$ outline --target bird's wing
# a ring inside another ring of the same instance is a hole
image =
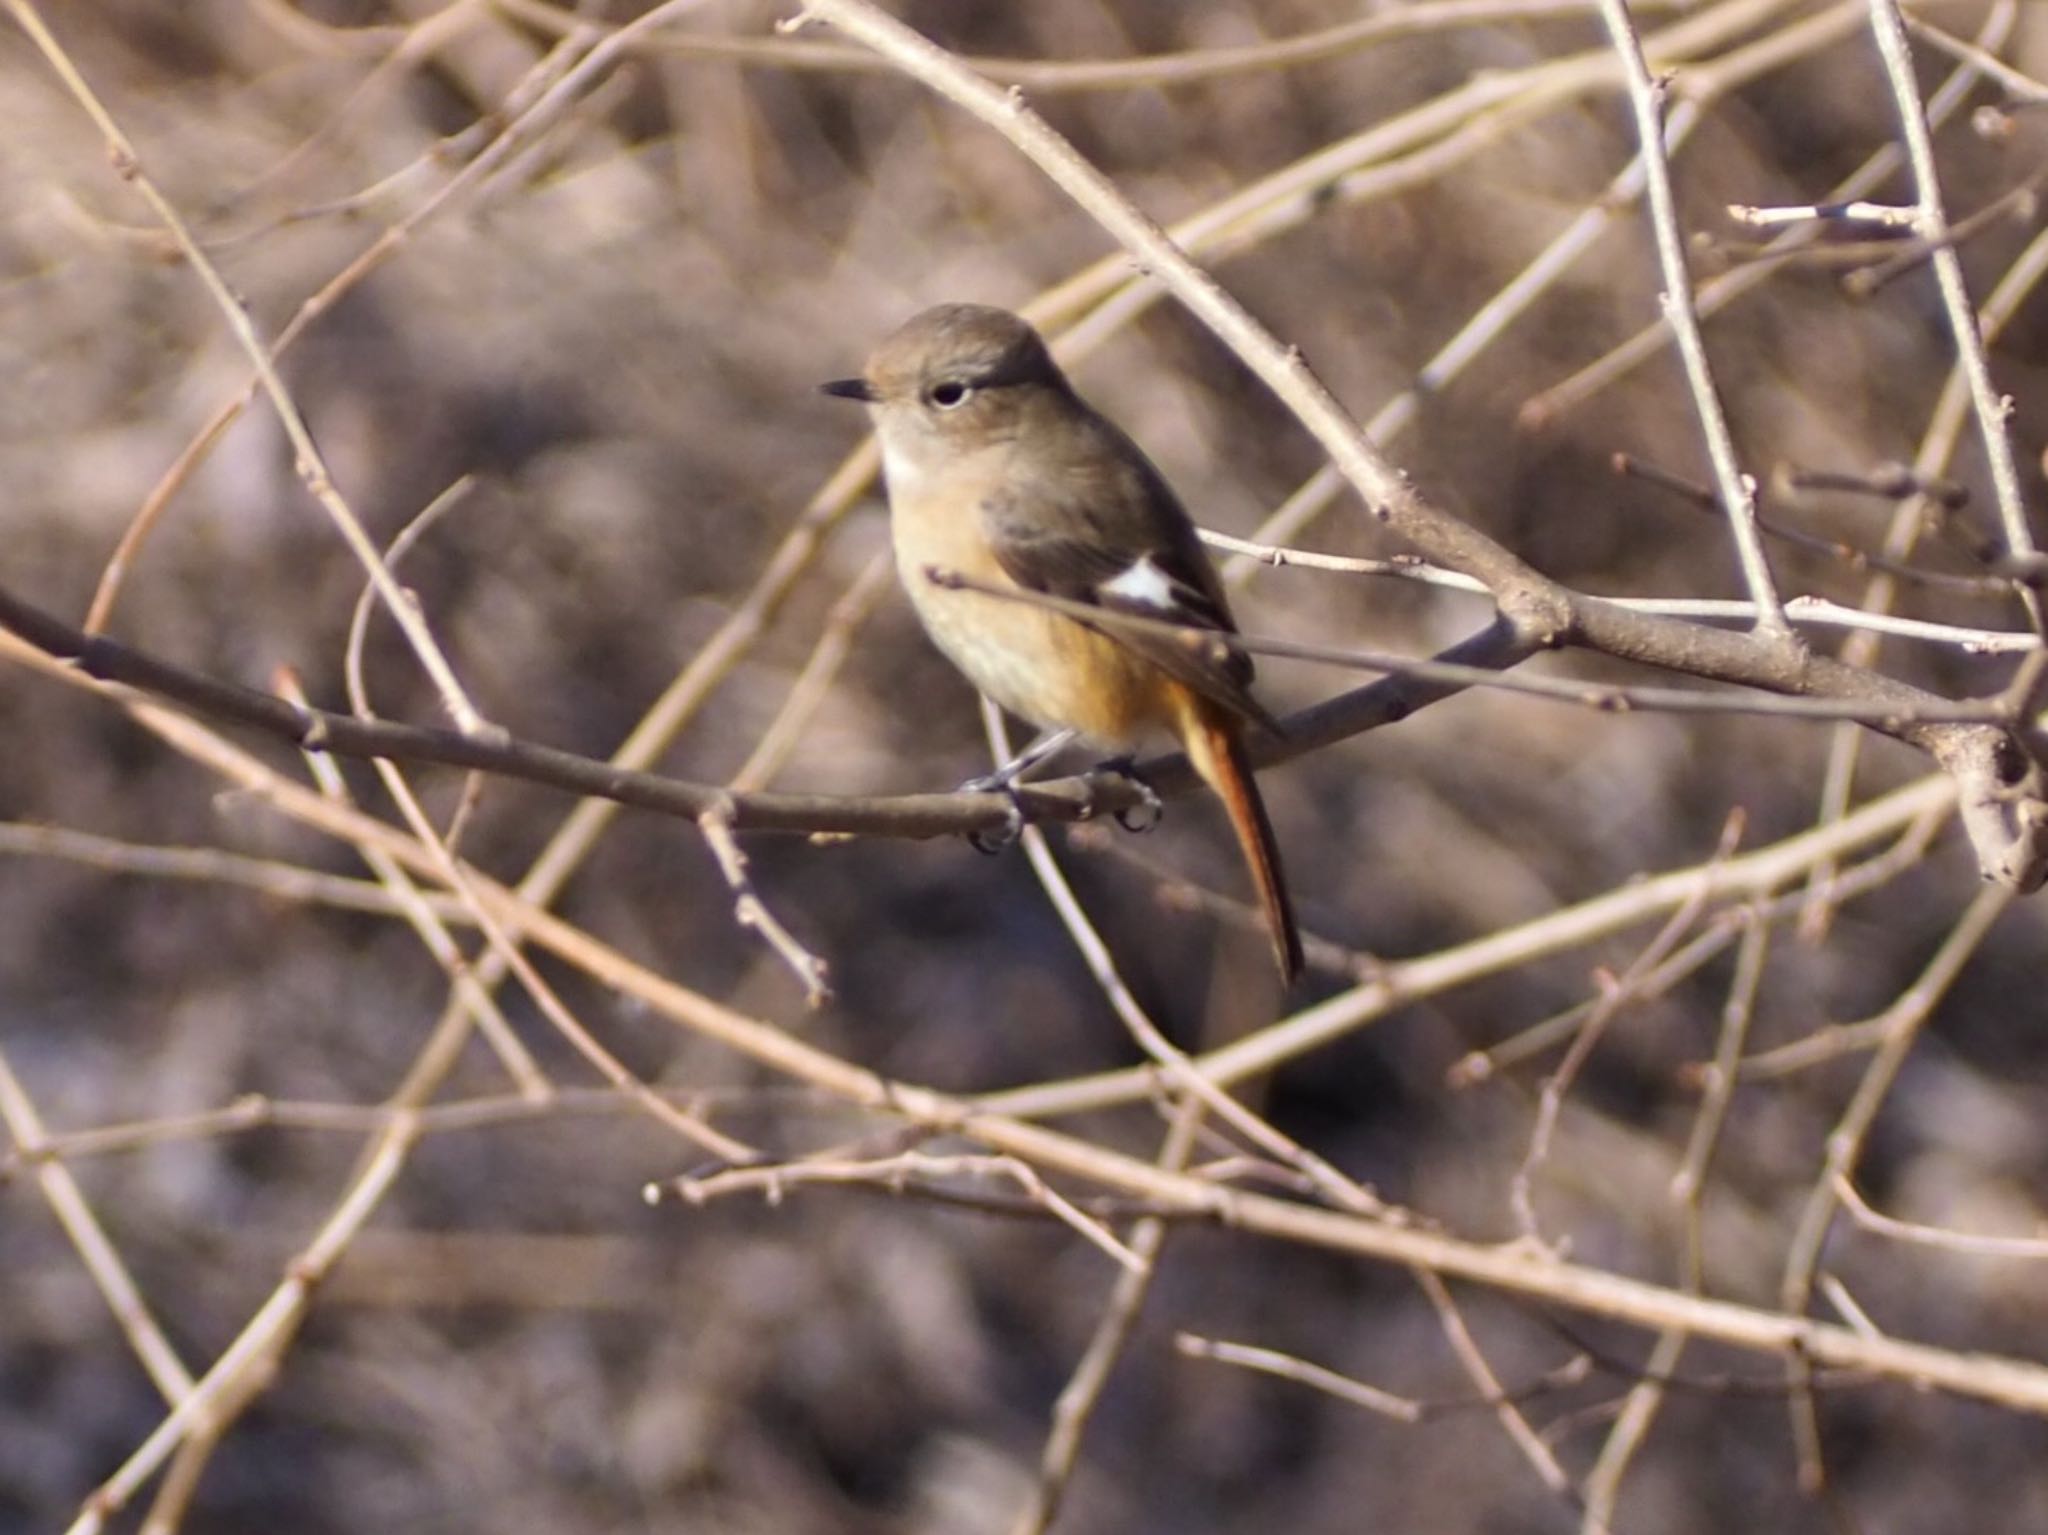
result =
[[[1106,623],[1092,626],[1207,698],[1273,732],[1279,727],[1250,694],[1252,660],[1235,642],[1236,630],[1220,585],[1193,528],[1159,475],[1141,458],[1117,460],[1109,476],[1048,475],[997,490],[981,503],[983,526],[1000,567],[1024,589],[1104,609],[1169,622],[1208,633],[1190,636]]]

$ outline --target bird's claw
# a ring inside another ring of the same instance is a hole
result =
[[[1021,796],[1010,776],[997,773],[967,780],[960,787],[960,792],[1001,793],[1007,801],[1005,821],[1001,827],[992,830],[976,829],[966,834],[970,846],[981,854],[993,856],[1017,841],[1025,825]]]
[[[1142,796],[1140,803],[1133,807],[1127,807],[1116,812],[1116,820],[1126,831],[1137,833],[1149,832],[1157,826],[1163,817],[1163,804],[1157,794],[1147,785],[1140,783],[1138,787]]]
[[[1163,802],[1155,790],[1137,773],[1131,759],[1112,759],[1100,765],[1099,771],[1110,773],[1122,779],[1132,787],[1139,797],[1138,804],[1120,808],[1114,812],[1115,819],[1126,831],[1137,833],[1148,832],[1157,826],[1163,817]]]

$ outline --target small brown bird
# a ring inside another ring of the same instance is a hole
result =
[[[824,384],[824,392],[867,403],[881,444],[899,575],[929,635],[977,688],[1006,710],[1051,733],[991,780],[1002,785],[1073,735],[1125,757],[1154,729],[1172,735],[1225,806],[1261,902],[1282,978],[1292,983],[1304,962],[1273,831],[1255,782],[1243,735],[1249,725],[1280,734],[1276,721],[1251,695],[1252,661],[1234,644],[1189,646],[1182,636],[1084,619],[932,580],[930,572],[950,572],[987,587],[1022,590],[1229,635],[1237,633],[1224,594],[1189,517],[1141,448],[1076,395],[1034,328],[1013,313],[986,306],[949,303],[916,314],[875,350],[861,377]]]

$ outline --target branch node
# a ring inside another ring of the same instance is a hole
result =
[[[1984,879],[2026,895],[2048,883],[2048,796],[2040,763],[2026,756],[2011,734],[1999,728],[1975,727],[1941,735],[1931,745],[1934,755],[1957,782],[1959,812]]]

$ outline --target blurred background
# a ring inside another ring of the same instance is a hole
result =
[[[747,640],[657,766],[720,783],[751,761],[823,637],[851,648],[773,766],[774,787],[856,795],[946,789],[988,763],[973,698],[871,567],[887,536],[873,487],[840,513],[818,499],[866,423],[817,391],[918,307],[953,298],[1021,307],[1093,270],[1046,312],[1050,331],[1080,320],[1073,377],[1150,452],[1202,524],[1247,536],[1323,467],[1314,443],[1197,322],[1143,291],[1104,235],[1000,138],[818,27],[778,36],[788,5],[690,7],[455,197],[434,201],[495,133],[634,6],[333,0],[51,1],[42,14],[266,335],[401,224],[398,247],[308,323],[280,366],[345,496],[381,544],[456,487],[400,570],[482,712],[523,738],[602,758],[713,640]],[[701,1155],[609,1096],[426,1135],[190,1496],[194,1530],[970,1532],[1009,1529],[1030,1497],[1053,1403],[1102,1313],[1115,1269],[1060,1225],[854,1190],[648,1209],[639,1191]],[[1677,493],[1611,471],[1617,452],[1704,481],[1697,421],[1670,353],[1587,378],[1658,313],[1648,226],[1629,203],[1447,383],[1422,371],[1627,166],[1636,142],[1596,14],[1573,5],[1417,6],[1303,59],[1259,48],[1359,20],[1337,0],[919,0],[892,11],[1007,80],[1157,220],[1203,220],[1191,248],[1364,421],[1427,493],[1559,579],[1616,596],[1741,597],[1726,530]],[[227,878],[140,875],[119,848],[208,849],[357,878],[356,852],[270,810],[84,694],[12,663],[0,670],[0,1051],[51,1135],[160,1123],[260,1099],[328,1108],[327,1122],[137,1137],[63,1157],[170,1341],[196,1373],[237,1335],[348,1189],[369,1131],[447,1002],[448,978],[401,921]],[[1184,798],[1150,837],[1054,833],[1061,858],[1138,1000],[1184,1049],[1216,1047],[1377,973],[1711,857],[1736,810],[1746,851],[1816,824],[1831,763],[1861,802],[1931,771],[1902,745],[1787,719],[1588,711],[1486,690],[1264,777],[1316,968],[1282,1000],[1216,806]],[[108,632],[189,666],[265,688],[281,666],[336,708],[361,569],[307,493],[271,408],[237,418],[137,537],[138,510],[250,372],[219,312],[44,58],[11,21],[0,33],[0,584],[76,621],[130,538]],[[1073,1532],[1578,1529],[1458,1367],[1438,1313],[1405,1272],[1206,1230],[1174,1233],[1143,1317],[1091,1424],[1058,1528]],[[1861,6],[1728,0],[1638,12],[1702,114],[1675,163],[1698,276],[1767,273],[1708,328],[1745,465],[1765,482],[1782,590],[1860,602],[1897,500],[1788,486],[1799,470],[1869,476],[1926,448],[1954,351],[1924,263],[1859,299],[1842,277],[1894,253],[1823,248],[1761,266],[1724,205],[1823,201],[1897,133]],[[733,896],[691,824],[626,812],[565,889],[558,910],[631,958],[867,1068],[955,1093],[997,1092],[1141,1060],[1019,854],[979,859],[960,842],[745,840],[760,894],[831,972],[823,1009],[733,917]],[[1408,1003],[1252,1087],[1256,1107],[1346,1173],[1459,1236],[1516,1237],[1511,1192],[1563,1041],[1513,1048],[1476,1081],[1452,1068],[1596,997],[1657,935],[1657,915]],[[1999,915],[1929,1019],[1869,1136],[1858,1185],[1892,1214],[1953,1228],[2038,1237],[2048,1158],[2041,902]],[[1542,1233],[1580,1261],[1668,1284],[1683,1280],[1682,1219],[1671,1197],[1737,971],[1732,940],[1618,1010],[1573,1081],[1535,1188]],[[0,1528],[61,1529],[166,1410],[21,1157],[0,1184]],[[1936,1532],[1995,1507],[2012,1528],[2048,1527],[2038,1421],[1881,1384],[1822,1396],[1822,1443],[1838,1528]],[[1880,1013],[1926,969],[1980,886],[1952,826],[1838,907],[1776,912],[1749,1023],[1752,1054]],[[1697,1347],[1620,1485],[1616,1531],[1812,1528],[1774,1361]],[[1741,1084],[1704,1200],[1708,1291],[1775,1306],[1793,1230],[1868,1054],[1851,1048]],[[1897,1244],[1842,1226],[1823,1263],[1881,1332],[2037,1358],[2047,1317],[2039,1263]],[[720,1125],[791,1154],[872,1126],[547,960],[577,1015],[643,1080],[721,1093]],[[1461,1287],[1467,1323],[1510,1389],[1590,1350],[1600,1369],[1523,1407],[1569,1476],[1587,1475],[1650,1340]],[[1400,580],[1291,568],[1256,571],[1233,599],[1248,633],[1427,655],[1486,625],[1484,599]],[[1936,145],[1980,302],[2031,245],[2044,126],[1997,80],[1956,92]],[[1971,587],[1990,497],[1973,428],[1937,466],[1969,499],[1915,547],[1899,610],[1948,624],[2013,629],[2014,604]],[[1289,1382],[1176,1355],[1180,1330],[1279,1349],[1433,1405],[1403,1425]],[[556,793],[493,780],[465,813],[464,854],[516,882],[572,807]],[[2032,498],[2047,419],[2040,305],[2022,303],[1993,350]],[[2031,7],[1934,4],[1920,15],[2048,76],[2048,34]],[[1954,695],[1997,688],[2011,660],[1888,640],[1875,664]],[[365,663],[381,713],[440,723],[418,665],[380,618]],[[1340,495],[1291,537],[1339,555],[1400,554]],[[1357,673],[1267,661],[1261,693],[1281,713],[1358,684]],[[558,1083],[598,1083],[515,986],[506,1015]],[[1144,1103],[1065,1126],[1150,1158],[1161,1117]],[[1018,70],[1165,56],[1212,62],[1191,80]],[[505,1095],[503,1070],[472,1044],[437,1101]],[[1566,655],[1535,669],[1611,681],[1674,681]],[[444,825],[463,797],[455,773],[413,775]],[[367,766],[342,765],[366,809],[396,819]],[[778,549],[806,526],[817,546],[764,586]],[[1923,90],[1958,66],[1923,39]]]

